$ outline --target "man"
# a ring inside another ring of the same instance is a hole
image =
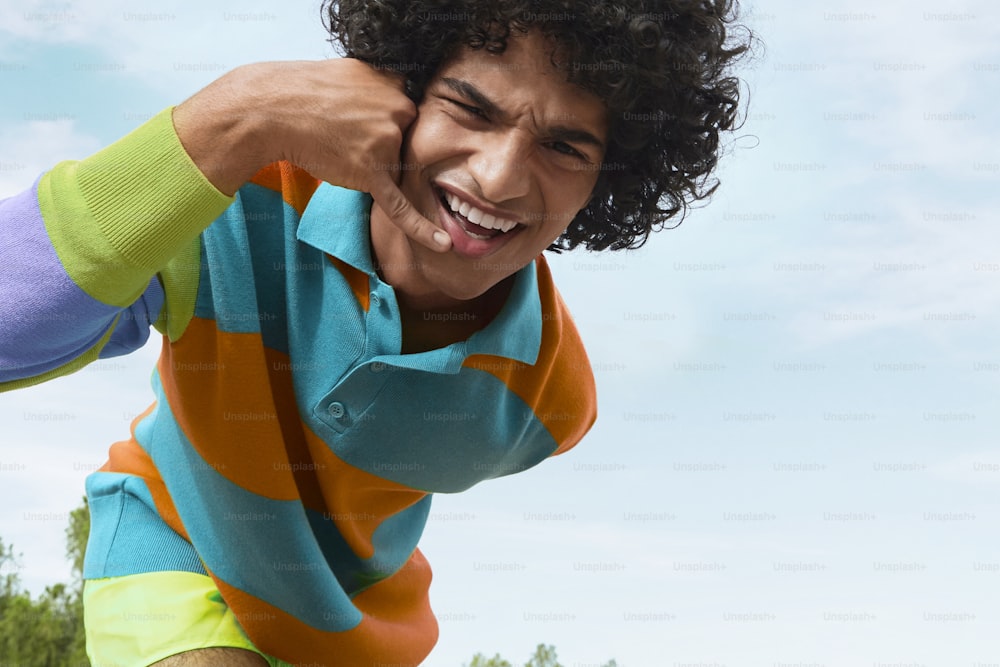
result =
[[[434,492],[458,492],[489,478],[523,470],[576,445],[595,420],[594,387],[585,352],[540,254],[547,248],[627,248],[714,188],[705,180],[715,166],[719,132],[733,126],[738,95],[726,67],[746,46],[726,42],[729,2],[546,3],[338,2],[326,6],[330,30],[351,58],[326,62],[268,63],[240,67],[86,161],[59,164],[27,192],[2,202],[3,388],[26,386],[143,345],[153,324],[165,337],[153,384],[155,403],[132,424],[131,439],[112,445],[108,463],[86,482],[93,520],[84,573],[88,651],[95,665],[418,664],[432,648],[438,631],[426,597],[431,570],[416,547]]]

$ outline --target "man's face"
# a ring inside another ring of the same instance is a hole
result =
[[[446,254],[435,253],[385,227],[390,223],[373,215],[373,237],[380,262],[385,266],[385,253],[397,258],[404,245],[409,257],[405,273],[386,266],[386,280],[405,291],[452,300],[468,300],[479,296],[533,260],[562,233],[581,208],[585,207],[595,184],[604,155],[608,120],[605,105],[595,96],[570,83],[550,64],[551,48],[540,34],[512,35],[504,55],[492,55],[483,50],[464,49],[441,67],[429,84],[403,146],[401,190],[417,209],[449,234],[454,246]],[[375,232],[395,234],[395,241],[382,246]]]

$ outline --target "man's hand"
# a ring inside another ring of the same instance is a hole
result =
[[[335,59],[326,61],[270,62],[243,66],[229,72],[175,108],[173,119],[179,138],[196,165],[220,191],[231,195],[261,168],[277,160],[287,160],[303,168],[316,177],[336,185],[370,193],[382,210],[409,236],[432,250],[444,251],[450,248],[449,235],[418,213],[398,188],[401,146],[405,132],[416,116],[416,107],[404,93],[402,78],[377,71],[356,59]]]

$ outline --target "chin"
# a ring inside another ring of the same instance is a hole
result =
[[[438,287],[443,294],[452,299],[459,301],[472,301],[484,295],[500,281],[483,284],[471,284],[467,283],[455,284],[450,280],[445,282],[438,282]]]
[[[492,289],[512,276],[515,272],[510,272],[491,270],[493,264],[500,261],[487,258],[480,260],[458,257],[451,251],[441,254],[430,251],[411,239],[408,239],[414,258],[423,268],[420,282],[424,285],[420,291],[426,293],[436,293],[448,299],[456,301],[470,301],[484,296]]]

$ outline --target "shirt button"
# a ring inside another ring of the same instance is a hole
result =
[[[338,419],[342,418],[346,413],[345,407],[342,403],[338,402],[332,402],[328,407],[328,412],[333,418]]]
[[[372,373],[380,373],[384,371],[387,365],[383,362],[373,362],[369,367]]]
[[[380,296],[374,291],[369,294],[370,300],[370,305],[377,308],[380,304],[380,300],[381,302]]]

